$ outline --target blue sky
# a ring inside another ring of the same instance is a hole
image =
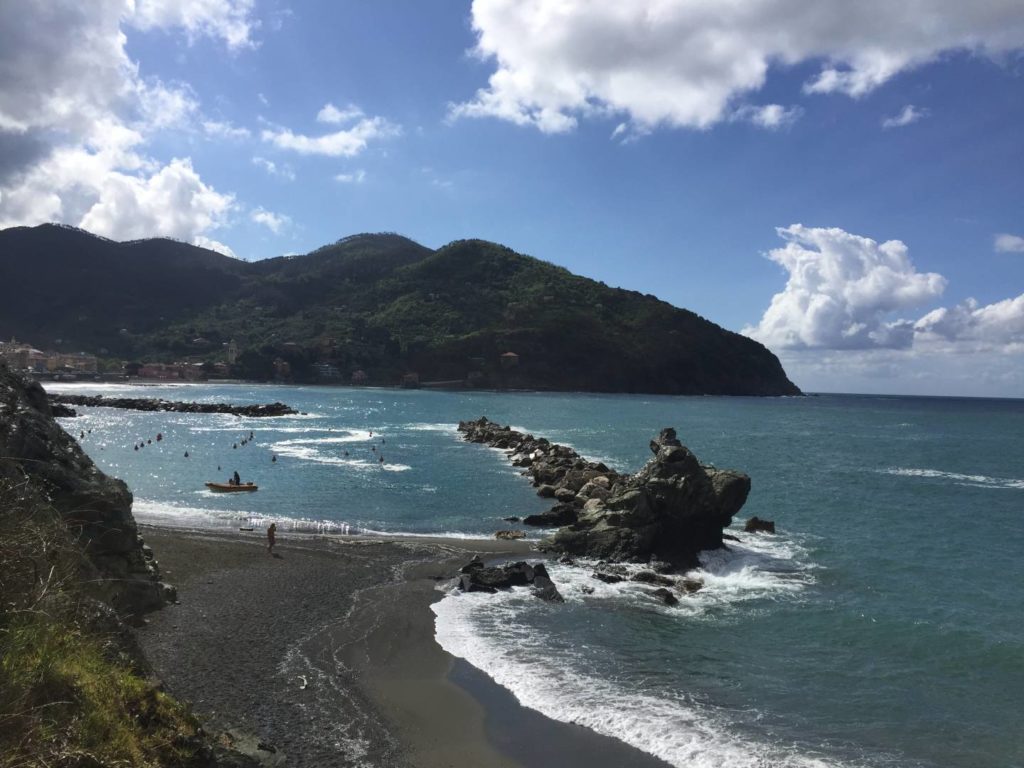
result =
[[[1024,396],[1024,6],[1010,0],[880,2],[757,0],[725,6],[711,0],[640,0],[627,4],[565,0],[365,3],[268,0],[98,0],[93,4],[28,0],[0,14],[0,192],[0,227],[60,220],[117,239],[168,235],[250,259],[304,252],[358,231],[397,231],[434,248],[464,236],[490,239],[612,285],[648,292],[760,340],[778,354],[796,383],[806,390]]]

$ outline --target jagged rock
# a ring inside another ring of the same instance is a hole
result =
[[[495,533],[495,538],[501,540],[516,540],[525,538],[525,532],[520,530],[500,530]]]
[[[765,520],[755,516],[748,519],[744,527],[744,532],[762,532],[775,534],[776,530],[774,521]]]
[[[608,584],[613,584],[621,582],[625,580],[623,576],[601,571],[596,571],[592,573],[592,577]]]
[[[87,579],[96,596],[122,613],[141,613],[164,606],[166,587],[159,582],[160,574],[155,560],[147,559],[138,537],[136,523],[131,513],[132,495],[124,483],[101,472],[72,437],[54,421],[46,393],[38,383],[26,381],[0,365],[0,457],[0,472],[33,484],[62,516],[81,545],[91,567],[97,570],[96,578]]]
[[[548,546],[554,551],[572,555],[603,558],[614,561],[646,562],[653,556],[676,567],[693,567],[697,565],[697,552],[723,546],[722,532],[745,501],[750,487],[749,477],[740,473],[702,465],[692,453],[677,440],[674,430],[666,428],[650,443],[655,455],[635,476],[618,480],[612,493],[605,500],[589,499],[575,523],[559,529]]]
[[[459,580],[459,589],[468,592],[478,591],[492,593],[500,589],[506,589],[516,586],[533,585],[533,594],[539,598],[551,602],[562,603],[564,599],[551,579],[543,563],[529,564],[523,561],[496,567],[486,567],[476,559],[462,568],[462,574]]]
[[[650,592],[651,595],[658,598],[666,605],[673,606],[678,604],[678,598],[669,590],[663,587]]]
[[[484,564],[478,555],[474,555],[474,557],[465,565],[460,568],[460,572],[464,574],[467,573],[484,568]]]
[[[550,578],[546,576],[536,575],[534,581],[534,595],[546,601],[551,602],[564,603],[564,599]]]
[[[554,496],[557,501],[563,503],[571,503],[575,500],[577,493],[567,487],[556,489]]]
[[[675,580],[665,576],[656,573],[652,571],[640,571],[632,576],[630,580],[636,582],[651,584],[657,584],[663,586],[671,586],[675,585]]]
[[[544,513],[526,516],[522,522],[527,525],[551,528],[571,524],[576,522],[578,517],[578,512],[574,504],[560,503]]]
[[[704,584],[702,580],[691,578],[685,578],[679,583],[683,590],[683,591],[689,594],[695,593],[703,588]]]
[[[497,592],[497,588],[484,584],[479,583],[473,579],[471,574],[465,574],[460,577],[459,584],[459,588],[465,592],[482,592],[493,593]]]
[[[510,516],[502,518],[503,521],[510,522],[520,522],[520,517],[516,516]]]

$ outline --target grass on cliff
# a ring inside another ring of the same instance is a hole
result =
[[[7,467],[0,466],[0,625],[0,768],[20,768],[30,766],[196,766],[202,763],[197,721],[188,711],[136,672],[116,637],[95,628],[97,607],[89,598],[80,577],[84,574],[82,557],[57,514]]]

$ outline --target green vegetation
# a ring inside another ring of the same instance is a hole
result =
[[[107,608],[90,599],[83,578],[90,569],[57,513],[36,495],[9,465],[0,469],[0,528],[5,533],[0,542],[0,768],[19,768],[27,766],[195,766],[205,752],[197,720],[181,705],[160,691],[140,674],[130,645]]]
[[[226,343],[234,338],[241,353],[232,375],[255,379],[317,380],[327,363],[347,382],[354,371],[364,369],[373,384],[397,384],[405,372],[417,372],[421,381],[472,381],[487,387],[679,394],[798,395],[775,356],[758,343],[649,295],[613,288],[490,242],[461,240],[433,251],[397,235],[355,235],[306,255],[246,263],[165,239],[116,244],[69,228],[48,226],[0,231],[0,334],[12,332],[39,345],[57,344],[132,361],[223,361]],[[500,365],[500,355],[510,351],[518,354],[518,365]]]

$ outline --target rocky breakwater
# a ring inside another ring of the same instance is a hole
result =
[[[570,449],[505,428],[483,418],[458,425],[466,439],[509,450],[513,463],[526,468],[541,496],[552,496],[559,502],[546,513],[525,518],[523,523],[560,527],[543,548],[560,554],[616,562],[658,562],[666,570],[685,570],[698,566],[697,552],[723,547],[723,532],[746,501],[750,488],[750,478],[742,473],[703,464],[678,440],[674,429],[665,428],[649,443],[654,457],[634,475],[620,475],[601,464],[584,460]]]
[[[296,410],[280,402],[268,404],[236,405],[217,403],[180,402],[149,398],[116,398],[99,395],[78,395],[53,393],[48,395],[51,405],[64,407],[71,406],[105,407],[152,412],[162,411],[190,413],[221,413],[249,417],[270,417],[298,414]],[[63,410],[56,415],[76,415]]]
[[[173,588],[161,582],[157,563],[139,535],[131,510],[133,498],[124,482],[110,477],[100,471],[69,434],[54,421],[46,394],[38,383],[27,381],[0,365],[0,472],[9,478],[30,485],[61,515],[82,548],[87,580],[97,597],[112,606],[122,615],[137,615],[159,607],[174,597]]]

